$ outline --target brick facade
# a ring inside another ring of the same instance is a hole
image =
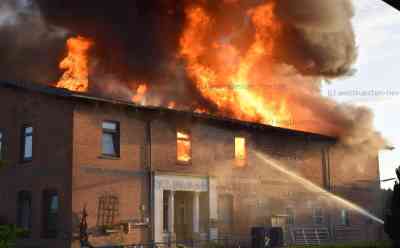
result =
[[[154,238],[154,175],[174,175],[191,178],[196,177],[213,179],[216,183],[216,199],[205,193],[200,193],[200,228],[205,234],[210,227],[217,227],[219,236],[248,236],[252,226],[263,225],[273,225],[273,219],[287,214],[288,209],[295,209],[295,221],[289,228],[314,227],[326,227],[337,240],[376,239],[379,227],[354,211],[350,211],[351,226],[341,226],[340,219],[341,209],[345,208],[319,192],[312,192],[283,172],[261,161],[253,151],[261,151],[285,170],[298,174],[322,188],[329,189],[340,195],[349,199],[375,213],[379,207],[378,163],[376,158],[344,165],[341,150],[336,148],[335,140],[327,137],[248,123],[218,119],[178,111],[135,107],[123,104],[61,94],[46,94],[46,90],[33,90],[19,87],[2,87],[0,91],[0,112],[2,116],[0,128],[4,136],[6,165],[0,171],[0,196],[3,203],[0,208],[0,215],[10,223],[16,223],[17,195],[20,190],[32,191],[32,233],[29,239],[21,240],[19,244],[35,247],[67,247],[76,246],[76,239],[82,210],[86,206],[91,242],[95,245],[148,242]],[[60,198],[59,233],[57,239],[43,239],[41,235],[42,225],[42,191],[49,188],[57,190]],[[114,158],[101,155],[102,121],[117,121],[120,126],[120,157]],[[98,230],[104,227],[102,220],[111,210],[102,208],[100,202],[108,197],[117,197],[117,210],[113,213],[114,223],[142,223],[128,233],[121,231],[108,236]],[[177,163],[176,131],[182,129],[189,130],[191,138],[191,162],[187,164]],[[33,146],[33,160],[29,163],[20,163],[21,129],[24,124],[30,124],[34,127]],[[245,167],[239,168],[234,165],[234,137],[246,137],[247,158]],[[190,192],[176,191],[176,206],[188,204],[187,213],[193,212]],[[312,215],[318,207],[322,209],[322,223],[316,223]],[[177,233],[192,230],[190,220],[185,231],[177,224]],[[217,221],[210,217],[217,214],[212,212],[218,211]],[[219,209],[210,209],[211,204]]]

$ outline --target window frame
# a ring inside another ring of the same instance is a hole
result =
[[[343,226],[350,226],[350,218],[349,211],[346,209],[341,209],[340,212],[340,224]]]
[[[289,225],[295,225],[296,221],[296,217],[295,208],[294,208],[291,206],[290,206],[286,208],[286,213],[287,217],[286,224]]]
[[[22,204],[26,199],[29,203],[29,210],[28,227],[24,230],[31,231],[32,229],[32,221],[33,217],[32,204],[32,192],[28,190],[19,190],[17,196],[17,209],[16,207],[17,213],[17,226],[20,228],[26,228],[22,226],[22,210],[23,212],[22,205],[24,204]]]
[[[0,128],[0,161],[4,160],[5,154],[5,134],[4,130]]]
[[[33,152],[34,145],[34,136],[33,138],[34,132],[34,126],[31,124],[25,124],[22,126],[21,135],[21,145],[20,149],[21,149],[20,159],[22,163],[31,162],[33,159],[34,150]],[[32,141],[31,142],[31,156],[29,157],[25,157],[26,149],[25,151],[26,145],[27,137],[31,137]],[[28,134],[27,135],[26,129],[29,129],[27,128],[32,128],[32,131]]]
[[[247,154],[247,137],[243,135],[235,135],[233,138],[233,156],[235,168],[243,168],[247,167],[248,163]],[[242,159],[238,159],[236,156],[236,140],[238,139],[243,139],[244,141],[244,158]]]
[[[107,120],[103,120],[101,124],[102,133],[101,134],[101,156],[103,157],[116,158],[120,158],[120,138],[121,134],[120,127],[120,123],[119,121]],[[108,154],[104,152],[104,145],[103,141],[105,133],[106,134],[111,134],[113,139],[114,144],[115,154]],[[103,125],[106,123],[115,124],[116,128],[115,130],[106,128],[105,129]]]
[[[323,208],[319,207],[315,207],[314,209],[313,207],[313,224],[316,225],[323,225],[325,221]],[[317,215],[318,210],[320,211],[320,215]],[[320,222],[318,221],[316,220],[320,220]]]
[[[120,199],[118,195],[114,194],[106,194],[99,196],[97,200],[97,218],[96,225],[99,226],[111,226],[116,224],[120,209]]]
[[[179,128],[181,129],[176,129],[175,135],[176,143],[176,160],[178,165],[191,165],[192,163],[193,158],[192,155],[192,134],[190,130],[189,129],[185,129]],[[188,141],[189,143],[189,153],[190,159],[187,161],[185,161],[179,160],[178,151],[179,141]],[[178,133],[182,133],[188,136],[190,138],[184,139],[186,138],[180,138],[178,137]]]
[[[42,191],[42,236],[43,238],[52,239],[56,239],[58,235],[60,228],[60,196],[57,190],[53,189],[47,189]],[[50,215],[53,213],[50,213],[51,208],[52,198],[57,195],[57,212],[55,215],[55,226],[54,231],[52,227],[50,230]]]

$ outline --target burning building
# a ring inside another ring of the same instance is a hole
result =
[[[351,21],[353,14],[351,1],[288,0],[244,1],[137,1],[121,0],[118,4],[108,1],[98,3],[94,6],[86,1],[70,0],[6,1],[0,4],[6,18],[0,20],[0,33],[7,38],[0,40],[0,49],[5,55],[0,58],[1,91],[0,111],[4,117],[0,125],[1,156],[4,205],[0,212],[9,221],[31,230],[31,236],[25,243],[53,247],[69,247],[77,236],[79,219],[83,208],[87,210],[91,243],[96,244],[137,243],[152,241],[248,237],[251,226],[263,225],[284,227],[286,242],[307,243],[364,239],[376,239],[379,225],[369,220],[381,221],[377,217],[379,179],[377,153],[385,143],[372,127],[372,113],[365,108],[339,104],[319,94],[323,81],[351,75],[357,52]],[[356,205],[336,196],[353,200]]]
[[[21,244],[45,247],[69,247],[79,232],[79,222],[83,208],[87,210],[90,241],[95,245],[157,241],[203,239],[248,239],[253,226],[280,226],[284,228],[287,242],[304,243],[377,239],[381,225],[373,221],[379,208],[379,178],[377,157],[370,157],[367,163],[355,163],[342,166],[343,153],[337,147],[337,139],[326,136],[230,119],[214,117],[203,113],[195,113],[162,108],[141,107],[131,103],[117,101],[35,84],[1,83],[1,145],[2,151],[1,185],[3,201],[0,216],[31,231],[29,238],[22,240]],[[349,199],[364,209],[337,199],[336,195]],[[300,176],[306,183],[292,177],[290,172]],[[317,190],[308,187],[311,182]]]

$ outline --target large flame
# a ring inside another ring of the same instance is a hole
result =
[[[148,84],[144,83],[141,83],[137,88],[136,93],[132,98],[131,100],[136,103],[141,103],[144,99],[148,90]]]
[[[207,9],[201,5],[189,5],[186,9],[186,22],[179,40],[178,58],[183,59],[186,63],[186,73],[193,83],[197,90],[214,108],[204,105],[204,101],[196,102],[181,101],[174,95],[155,93],[150,81],[144,81],[121,82],[121,85],[129,85],[126,89],[130,91],[128,100],[141,105],[164,106],[171,109],[183,109],[192,111],[196,113],[211,113],[241,120],[255,122],[287,128],[321,133],[336,136],[340,130],[324,116],[317,115],[308,107],[303,105],[306,97],[313,99],[315,93],[319,96],[319,92],[308,89],[308,77],[300,77],[297,73],[291,74],[277,67],[281,47],[278,47],[280,38],[284,36],[285,25],[275,16],[275,1],[269,1],[263,4],[243,10],[246,19],[235,23],[227,22],[230,27],[225,28],[219,19],[218,15],[208,13]],[[68,89],[72,91],[85,92],[89,90],[89,51],[93,45],[93,41],[81,36],[68,39],[67,44],[67,55],[61,62],[59,66],[64,72],[56,86]],[[288,90],[288,81],[296,84],[295,90]],[[299,85],[307,85],[307,87],[299,87]],[[298,95],[305,96],[299,99]]]
[[[187,23],[180,41],[180,55],[187,60],[187,72],[195,83],[197,88],[204,97],[215,104],[222,113],[226,113],[241,120],[254,121],[276,126],[283,126],[291,121],[291,114],[287,108],[287,103],[284,93],[277,95],[272,92],[266,92],[262,84],[268,80],[268,68],[263,68],[261,72],[258,64],[263,60],[265,65],[265,58],[272,57],[275,45],[275,38],[281,29],[281,25],[274,17],[274,4],[270,2],[249,11],[248,15],[255,28],[253,41],[246,51],[242,51],[229,41],[210,40],[210,36],[213,26],[213,20],[201,6],[192,6],[186,10]],[[214,61],[210,61],[207,57],[211,50],[216,53]],[[255,82],[261,78],[264,82]]]
[[[89,84],[88,52],[93,44],[89,39],[79,36],[77,37],[69,38],[67,41],[67,56],[63,59],[59,65],[60,69],[65,71],[56,86],[61,88],[65,88],[72,91],[85,92],[88,90]]]

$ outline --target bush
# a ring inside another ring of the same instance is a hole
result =
[[[18,237],[25,237],[30,234],[26,231],[18,228],[14,225],[1,225],[0,228],[0,248],[10,248],[15,247],[15,243]]]

